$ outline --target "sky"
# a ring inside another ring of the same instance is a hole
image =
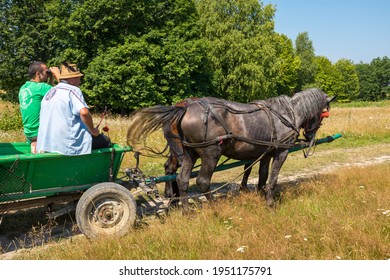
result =
[[[307,32],[312,42],[317,56],[325,56],[334,63],[343,58],[348,59],[356,63],[370,63],[374,58],[387,56],[390,57],[390,0],[262,0],[264,5],[272,4],[276,5],[275,22],[275,31],[287,35],[294,43],[298,33]]]

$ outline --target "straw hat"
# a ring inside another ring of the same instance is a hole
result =
[[[79,70],[75,64],[62,63],[60,67],[60,79],[68,79],[78,77],[84,76],[83,75]]]

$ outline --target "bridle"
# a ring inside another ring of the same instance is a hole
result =
[[[328,118],[330,116],[329,109],[327,108],[322,112],[318,115],[314,117],[316,121],[313,123],[316,125],[311,124],[313,119],[313,118],[310,119],[305,123],[304,128],[304,134],[316,132],[321,126],[324,118]]]
[[[316,133],[321,126],[322,125],[322,121],[324,118],[328,118],[330,116],[329,109],[330,108],[325,108],[320,114],[314,117],[315,119],[314,126],[312,123],[313,118],[309,119],[305,124],[304,127],[304,131],[303,133],[306,139],[306,135],[310,133],[315,133],[312,137],[306,152],[303,148],[304,157],[306,158],[310,155],[310,151],[313,146],[314,146]]]

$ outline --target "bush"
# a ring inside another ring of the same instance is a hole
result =
[[[17,106],[12,106],[12,110],[6,105],[3,112],[1,113],[0,118],[0,130],[7,131],[14,130],[18,130],[22,128],[23,127],[21,115],[20,111],[15,107]]]

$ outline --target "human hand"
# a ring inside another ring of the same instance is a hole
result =
[[[52,85],[54,85],[54,81],[53,78],[59,82],[60,80],[60,69],[57,67],[50,67],[48,70],[49,73],[50,71],[49,82]]]
[[[51,70],[53,76],[58,80],[59,80],[60,75],[60,71],[59,67],[52,67],[48,68]]]
[[[91,132],[91,134],[93,137],[97,137],[99,134],[99,129],[96,127],[95,126]]]

